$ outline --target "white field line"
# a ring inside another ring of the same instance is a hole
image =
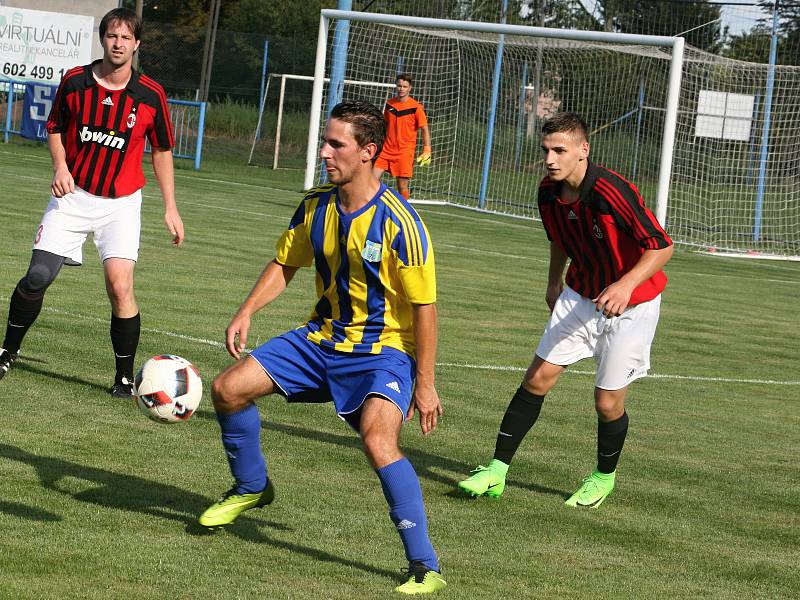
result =
[[[800,381],[785,381],[753,379],[712,377],[692,376],[665,374],[659,374],[651,373],[646,377],[658,379],[683,380],[716,383],[739,383],[771,385],[800,386]],[[486,365],[477,365],[465,363],[436,363],[440,367],[450,367],[466,369],[521,372],[525,372],[528,368],[522,367],[498,366]],[[588,371],[569,369],[564,373],[591,376],[595,376],[595,371]]]
[[[787,381],[735,378],[709,377],[663,374],[651,374],[647,377],[658,379],[695,381],[712,383],[735,384],[739,383],[747,384],[790,386],[800,386],[800,381]],[[201,344],[218,348],[224,348],[224,344],[221,342],[158,329],[142,327],[142,331]],[[527,368],[519,367],[439,362],[437,366],[463,369],[520,372],[525,372]],[[107,325],[108,319],[94,317],[50,307],[44,307],[43,311]],[[594,376],[596,372],[570,369],[565,373],[586,376]],[[9,298],[0,296],[0,300],[8,302]]]

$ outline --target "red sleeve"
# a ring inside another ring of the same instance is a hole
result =
[[[47,131],[52,134],[64,132],[68,128],[69,110],[67,102],[67,97],[69,93],[67,89],[71,79],[78,74],[84,71],[84,67],[76,67],[66,72],[59,84],[56,95],[47,123]]]
[[[153,128],[148,133],[148,139],[153,147],[164,149],[169,149],[175,146],[173,129],[170,117],[166,95],[161,85],[157,83],[149,78],[143,76],[139,79],[141,83],[155,93],[155,99],[153,108],[155,109],[154,124]]]

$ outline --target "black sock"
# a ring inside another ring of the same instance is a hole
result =
[[[137,349],[140,335],[140,313],[130,318],[120,318],[112,315],[110,329],[110,333],[115,356],[116,370],[115,383],[120,383],[124,376],[129,382],[133,382],[133,374],[135,354]]]
[[[513,457],[524,437],[539,417],[544,397],[529,392],[520,386],[513,397],[503,417],[497,439],[494,458],[510,465]]]
[[[12,295],[10,303],[7,327],[3,347],[12,354],[17,354],[25,335],[40,313],[43,302],[43,293],[24,293],[16,286]]]
[[[597,470],[603,473],[609,474],[615,471],[627,434],[629,418],[626,412],[621,417],[613,421],[607,422],[598,421],[597,454]]]

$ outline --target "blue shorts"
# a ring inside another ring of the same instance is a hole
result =
[[[290,402],[333,402],[337,414],[357,431],[359,430],[360,410],[366,398],[372,396],[380,396],[393,403],[404,419],[410,405],[415,375],[415,362],[410,356],[396,349],[384,347],[381,354],[361,354],[342,352],[319,346],[306,338],[308,330],[304,327],[280,335],[257,347],[251,354],[275,383],[279,391]]]

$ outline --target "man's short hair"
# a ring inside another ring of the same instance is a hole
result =
[[[398,81],[403,80],[407,82],[411,86],[413,86],[413,77],[411,74],[407,73],[401,73],[397,74],[395,82],[397,83]]]
[[[543,135],[548,135],[556,133],[571,133],[576,137],[578,141],[589,141],[588,127],[584,119],[576,113],[572,112],[558,113],[546,121],[543,125],[541,131]]]
[[[351,125],[353,135],[359,146],[363,147],[370,143],[376,144],[377,150],[373,159],[373,163],[377,158],[383,147],[386,134],[386,127],[383,113],[374,105],[365,101],[351,101],[338,103],[330,112],[330,118],[335,118]]]
[[[139,40],[141,36],[142,24],[141,20],[134,10],[122,7],[109,11],[102,19],[99,25],[99,36],[102,41],[109,26],[113,23],[120,23],[126,25],[132,32],[135,40]]]

